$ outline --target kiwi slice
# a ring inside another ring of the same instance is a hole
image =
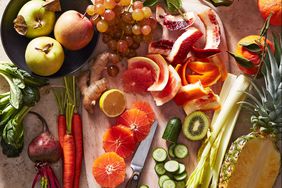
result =
[[[186,116],[186,117],[184,121],[183,127],[182,127],[184,135],[189,139],[195,141],[203,139],[206,135],[208,130],[209,124],[209,120],[205,113],[204,113],[200,111],[196,111]]]

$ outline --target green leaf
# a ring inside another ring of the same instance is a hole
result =
[[[233,2],[233,0],[209,0],[215,7],[222,6],[230,6]]]
[[[266,35],[270,25],[270,20],[272,16],[272,12],[267,18],[265,21],[263,26],[260,32],[260,36],[265,36]]]
[[[145,6],[151,7],[156,5],[159,1],[160,0],[144,0],[146,1],[142,4]]]
[[[260,54],[262,51],[261,47],[259,45],[255,43],[241,43],[239,44],[248,50],[248,51]]]
[[[236,61],[237,63],[246,68],[252,68],[254,66],[252,62],[245,58],[240,56],[238,56],[230,52],[228,52]]]
[[[181,9],[182,7],[182,0],[166,0],[166,3],[169,11],[174,12],[175,12]]]

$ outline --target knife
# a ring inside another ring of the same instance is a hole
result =
[[[126,185],[126,188],[137,188],[139,180],[140,180],[141,173],[143,169],[145,162],[151,146],[152,141],[154,137],[158,124],[158,123],[159,122],[155,121],[152,126],[149,134],[146,138],[146,139],[141,142],[132,160],[131,165],[130,165],[133,171],[133,173],[131,177],[128,181]]]

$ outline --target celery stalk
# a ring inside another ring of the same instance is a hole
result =
[[[186,186],[189,187],[198,187],[198,186],[203,184],[206,177],[203,176],[205,168],[210,169],[208,168],[212,168],[211,164],[210,163],[209,157],[211,154],[212,147],[218,148],[218,146],[214,143],[218,139],[220,141],[216,143],[221,143],[222,141],[220,137],[218,138],[218,137],[222,129],[224,129],[228,123],[229,118],[230,116],[234,117],[232,113],[234,108],[238,107],[238,102],[242,99],[244,95],[243,91],[245,91],[249,86],[250,82],[248,78],[243,75],[239,75],[232,86],[224,105],[220,111],[213,125],[214,130],[212,131],[207,143],[203,151],[200,159],[198,164],[195,169],[192,173],[187,182]],[[214,155],[218,152],[213,152]],[[216,156],[212,156],[211,156],[212,158]]]

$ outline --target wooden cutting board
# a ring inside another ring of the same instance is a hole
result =
[[[82,112],[84,129],[84,156],[87,179],[89,187],[94,188],[100,187],[96,182],[92,174],[92,165],[95,158],[104,153],[102,146],[102,137],[105,131],[115,123],[115,119],[108,118],[100,111],[98,105],[95,108],[95,114],[88,114],[83,108]],[[132,102],[139,100],[143,100],[149,102],[154,111],[159,124],[152,146],[144,167],[140,183],[148,185],[153,188],[158,188],[158,178],[154,171],[154,167],[155,163],[151,157],[151,153],[154,148],[160,146],[167,147],[165,141],[161,138],[167,122],[171,118],[175,116],[183,120],[185,116],[185,114],[182,108],[178,106],[172,101],[160,107],[156,107],[152,97],[149,94],[144,96],[126,93],[127,107],[131,107]],[[194,168],[197,162],[196,159],[197,151],[200,145],[200,142],[191,142],[184,138],[181,132],[179,139],[179,143],[183,143],[188,146],[190,154],[185,160],[181,161],[186,164],[186,168],[189,174]],[[184,9],[187,11],[192,11],[196,14],[200,13],[210,8],[197,0],[190,0],[188,1],[184,1]],[[224,29],[222,23],[218,16],[218,20],[220,24],[221,40],[220,49],[224,52],[227,50],[227,47]],[[121,73],[118,77],[113,79],[109,78],[110,88],[117,88],[122,90],[120,79]],[[99,49],[95,50],[95,54],[99,54],[105,50],[105,46],[100,39],[99,42]],[[226,63],[227,69],[229,70],[228,56],[224,53],[221,53],[221,60]],[[126,180],[131,176],[132,172],[129,166],[131,159],[127,159],[127,171]],[[204,34],[205,32],[203,24],[198,20],[196,26],[201,29]],[[122,71],[125,67],[121,65],[121,69]],[[123,183],[120,188],[126,186]]]

